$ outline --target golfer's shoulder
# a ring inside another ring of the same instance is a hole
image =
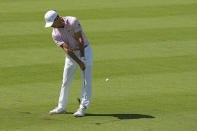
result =
[[[72,25],[77,22],[78,22],[78,19],[76,17],[72,16],[68,16],[64,17],[65,22],[68,24]]]
[[[62,17],[65,18],[67,20],[74,21],[72,20],[77,20],[77,18],[73,16],[65,16],[67,17]]]

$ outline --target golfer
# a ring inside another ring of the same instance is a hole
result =
[[[69,89],[74,76],[78,66],[80,67],[82,76],[82,88],[80,102],[79,109],[73,115],[77,117],[80,117],[85,115],[85,109],[88,109],[90,104],[91,97],[92,81],[92,66],[93,60],[92,51],[87,39],[84,33],[80,23],[77,18],[71,16],[61,17],[57,14],[57,12],[53,10],[49,10],[44,16],[46,23],[45,27],[52,27],[53,29],[52,33],[52,37],[57,46],[60,46],[66,53],[64,70],[63,75],[63,80],[59,98],[58,106],[54,109],[49,112],[49,114],[57,114],[66,113],[66,109],[68,98]]]

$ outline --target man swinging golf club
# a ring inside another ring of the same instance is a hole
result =
[[[85,115],[85,109],[88,109],[89,107],[90,102],[91,98],[92,80],[92,64],[93,62],[92,51],[87,39],[80,24],[80,23],[77,18],[71,16],[61,17],[57,14],[57,12],[53,10],[49,10],[44,16],[46,23],[45,27],[52,27],[53,29],[52,33],[52,37],[57,46],[60,46],[66,53],[65,63],[63,76],[63,80],[59,98],[58,106],[54,109],[49,112],[49,114],[57,114],[66,113],[66,107],[68,99],[68,94],[71,83],[75,73],[78,66],[79,65],[81,70],[82,76],[82,88],[79,109],[73,115],[77,117],[80,117]]]

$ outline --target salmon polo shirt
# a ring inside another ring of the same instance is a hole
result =
[[[77,18],[71,16],[67,16],[65,17],[61,17],[64,19],[65,25],[63,28],[53,28],[52,35],[52,37],[57,46],[61,46],[63,43],[67,43],[69,49],[78,50],[79,48],[79,43],[77,39],[75,37],[74,33],[81,31],[82,33],[83,41],[85,46],[87,46],[89,44],[87,39],[84,33],[80,23],[77,19]]]

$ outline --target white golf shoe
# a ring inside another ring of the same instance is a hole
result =
[[[78,111],[73,114],[75,117],[81,117],[85,116],[85,109],[87,108],[83,107],[81,108],[80,108],[77,110]]]
[[[65,114],[66,113],[65,109],[56,107],[56,108],[50,111],[49,113],[50,115],[57,114]]]

